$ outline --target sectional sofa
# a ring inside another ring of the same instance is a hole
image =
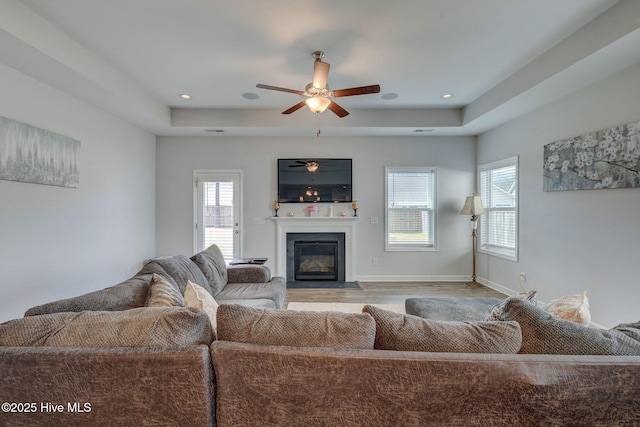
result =
[[[532,304],[513,298],[501,302],[502,320],[490,322],[441,321],[387,311],[374,306],[365,306],[363,313],[313,312],[283,310],[285,280],[269,277],[268,268],[249,266],[236,273],[222,263],[216,247],[192,257],[172,257],[153,261],[125,285],[29,309],[26,316],[0,325],[0,402],[4,402],[0,425],[20,425],[251,426],[473,426],[556,425],[621,426],[640,425],[640,324],[621,325],[608,331],[599,331],[550,317]],[[203,309],[183,307],[146,307],[154,274],[163,276],[176,289],[198,280],[220,299],[215,326]],[[226,288],[235,276],[247,279],[226,292],[217,288],[227,275]]]

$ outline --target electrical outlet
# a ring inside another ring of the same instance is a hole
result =
[[[525,283],[526,281],[526,273],[522,272],[519,275],[519,280],[521,283]]]
[[[373,266],[379,266],[379,260],[376,256],[375,258],[373,258],[372,262]]]

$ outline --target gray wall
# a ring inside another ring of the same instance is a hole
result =
[[[243,171],[244,188],[243,207],[243,257],[269,257],[269,267],[275,268],[276,226],[269,218],[274,214],[271,208],[276,196],[277,177],[276,160],[282,158],[332,157],[353,159],[353,177],[354,197],[360,204],[355,233],[356,238],[354,275],[361,280],[443,280],[460,279],[471,274],[469,218],[458,214],[466,198],[473,190],[475,175],[475,138],[471,137],[375,137],[357,138],[319,137],[306,138],[194,137],[159,137],[157,145],[157,254],[192,253],[193,196],[192,177],[194,169],[234,169]],[[438,167],[438,252],[384,252],[384,166],[422,165]],[[280,214],[284,215],[292,209],[300,217],[306,204],[283,204]],[[335,212],[350,211],[349,205],[334,206]],[[378,224],[371,224],[371,216],[378,217]],[[379,266],[372,266],[374,257],[379,258]],[[321,204],[323,215],[328,205]]]
[[[0,115],[74,138],[81,141],[80,162],[80,187],[75,189],[0,180],[0,321],[21,317],[28,307],[56,299],[70,297],[117,283],[136,272],[144,259],[155,255],[155,140],[154,136],[0,64]]]
[[[640,282],[638,278],[640,231],[640,189],[619,189],[547,192],[542,192],[543,146],[547,143],[616,125],[640,120],[640,65],[636,65],[563,99],[479,136],[477,152],[479,164],[514,156],[520,155],[520,254],[519,263],[481,254],[478,261],[479,275],[493,286],[504,287],[514,292],[521,291],[517,277],[521,271],[527,274],[527,288],[538,290],[540,299],[546,301],[565,295],[586,291],[591,305],[592,321],[603,326],[612,326],[618,323],[638,321],[638,302],[640,298]]]

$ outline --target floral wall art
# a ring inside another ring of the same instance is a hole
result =
[[[550,143],[544,146],[544,191],[582,190],[589,189],[624,188],[640,188],[640,122],[634,122]]]
[[[49,185],[75,188],[79,187],[79,166],[80,142],[71,138],[0,116],[0,179],[7,180]]]

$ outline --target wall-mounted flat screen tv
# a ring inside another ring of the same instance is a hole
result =
[[[278,159],[278,202],[352,202],[352,159],[341,159],[309,158],[307,159]]]

